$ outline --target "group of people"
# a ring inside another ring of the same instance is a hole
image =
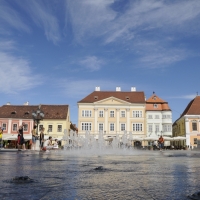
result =
[[[52,149],[58,149],[58,143],[56,138],[53,145],[53,141],[51,136],[48,136],[50,137],[46,140],[45,141],[44,134],[45,136],[44,130],[45,132],[45,128],[43,126],[42,128],[39,136],[37,135],[36,130],[37,126],[35,124],[32,131],[32,149],[35,150],[36,146],[36,140],[39,139],[40,143],[40,150],[45,151]]]
[[[154,141],[153,147],[154,147],[155,150],[157,147],[158,146],[160,150],[164,149],[164,139],[161,135],[158,140],[159,141]]]
[[[40,144],[40,150],[45,151],[51,149],[57,149],[58,147],[58,142],[56,138],[53,145],[52,138],[50,135],[49,137],[46,141],[44,138],[44,133],[45,129],[44,127],[42,128],[39,137],[37,134],[36,130],[37,126],[35,124],[32,130],[32,138],[30,142],[32,151],[33,150],[36,150],[36,142],[39,138]],[[26,149],[25,146],[25,142],[24,138],[23,131],[25,125],[24,121],[21,126],[19,126],[18,134],[17,145],[19,151],[21,147],[24,151]],[[0,141],[1,139],[1,131],[0,133]]]

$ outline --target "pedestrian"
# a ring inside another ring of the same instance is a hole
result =
[[[4,147],[3,146],[3,130],[0,126],[0,148]]]
[[[43,126],[40,133],[40,149],[42,150],[44,143],[44,132],[45,128]]]
[[[159,147],[161,151],[164,147],[164,139],[161,135],[158,141]]]
[[[58,146],[58,140],[56,138],[53,145],[54,147],[52,148],[56,149],[60,148]]]
[[[158,142],[155,140],[153,143],[153,149],[156,150],[157,148]]]
[[[25,124],[23,121],[21,126],[19,126],[18,134],[18,138],[19,142],[18,149],[18,151],[21,146],[23,147],[21,148],[25,150],[25,142],[23,134],[23,129],[25,125]]]
[[[44,142],[44,145],[42,149],[44,151],[49,151],[49,150],[54,148],[54,145],[52,145],[52,138],[53,137],[49,136],[49,139]]]
[[[32,130],[32,139],[31,148],[32,150],[36,150],[36,140],[37,136],[36,131],[37,126],[35,124]]]

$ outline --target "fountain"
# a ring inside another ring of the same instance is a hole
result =
[[[71,130],[69,134],[66,130],[64,131],[63,142],[64,150],[70,152],[70,154],[81,154],[93,154],[101,155],[106,154],[120,154],[123,152],[129,153],[133,152],[132,143],[133,137],[131,131],[128,135],[126,131],[125,130],[123,135],[121,136],[120,137],[117,133],[115,136],[111,137],[106,137],[102,131],[101,131],[97,134],[92,134],[91,135],[89,131],[86,131],[84,135],[77,135],[76,132],[72,131]]]

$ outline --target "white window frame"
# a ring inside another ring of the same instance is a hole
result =
[[[132,126],[133,129],[132,130],[136,132],[140,132],[143,131],[143,124],[141,123],[133,123]]]
[[[153,115],[148,115],[148,119],[153,119]]]
[[[49,126],[48,124],[48,132],[52,132],[53,130],[53,125],[50,124]],[[50,127],[51,126],[51,129]]]
[[[148,132],[153,132],[153,125],[152,124],[148,124]]]
[[[98,125],[99,131],[104,131],[104,124],[103,123],[99,123],[99,127]]]
[[[7,131],[7,123],[2,123],[2,126],[3,130]]]
[[[92,123],[90,122],[83,122],[82,121],[81,126],[82,131],[91,131],[92,129]]]
[[[13,123],[12,127],[12,131],[17,131],[18,129],[18,124],[14,123]]]
[[[101,110],[99,112],[99,117],[104,117],[104,112],[105,111]]]
[[[59,124],[57,126],[57,132],[62,132],[62,126],[63,125]]]
[[[160,131],[159,124],[155,124],[155,132],[158,133]]]
[[[82,117],[92,117],[92,111],[90,110],[82,110]]]
[[[23,131],[26,132],[28,131],[28,124],[25,124],[23,128]]]
[[[155,115],[155,119],[159,119],[159,115]]]
[[[115,112],[116,111],[112,110],[110,112],[110,117],[115,117]]]
[[[110,123],[110,131],[115,131],[115,124],[114,123]]]
[[[121,111],[121,116],[122,118],[126,117],[126,111],[124,110]]]
[[[121,123],[120,127],[121,131],[125,131],[126,129],[126,124],[125,123]]]
[[[142,111],[133,111],[133,113],[132,113],[134,118],[142,118]]]
[[[39,131],[42,131],[43,125],[41,125],[43,124],[39,125]]]

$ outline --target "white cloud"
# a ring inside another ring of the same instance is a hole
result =
[[[198,0],[185,1],[174,1],[166,3],[165,1],[156,0],[148,1],[150,0],[140,1],[131,1],[129,6],[124,11],[120,13],[113,10],[111,5],[115,4],[113,0],[89,1],[83,1],[75,0],[73,1],[67,1],[67,12],[71,13],[67,20],[71,19],[73,29],[75,33],[78,40],[93,36],[96,37],[101,35],[105,35],[105,42],[108,43],[112,42],[117,41],[129,40],[133,38],[134,34],[141,34],[141,32],[149,29],[150,28],[155,30],[156,29],[169,32],[174,31],[179,32],[183,30],[187,30],[191,25],[191,21],[196,19],[196,22],[199,24],[197,17],[199,17],[200,11],[200,4]],[[196,24],[192,24],[195,26],[196,28]]]
[[[0,91],[7,94],[16,94],[21,91],[26,90],[33,88],[42,83],[41,79],[42,78],[38,75],[32,73],[30,64],[26,59],[18,57],[10,53],[9,50],[15,49],[15,46],[12,44],[15,42],[9,41],[0,41],[0,60],[1,78]]]
[[[5,34],[9,34],[9,31],[7,29],[13,28],[20,31],[30,32],[30,28],[26,25],[23,19],[18,12],[17,12],[9,6],[4,0],[0,1],[0,8],[1,12],[0,17],[0,22],[1,24],[0,29],[1,33]]]
[[[89,57],[85,57],[84,59],[80,61],[80,64],[84,66],[85,68],[90,70],[92,71],[96,71],[100,69],[105,63],[103,60],[99,59],[95,56],[87,56]]]
[[[31,0],[27,1],[17,1],[17,2],[27,13],[32,19],[36,25],[44,29],[45,34],[46,38],[56,44],[60,41],[61,37],[60,31],[59,28],[59,24],[57,19],[53,13],[52,9],[54,9],[52,5],[52,8],[50,8],[48,1],[42,1]]]

